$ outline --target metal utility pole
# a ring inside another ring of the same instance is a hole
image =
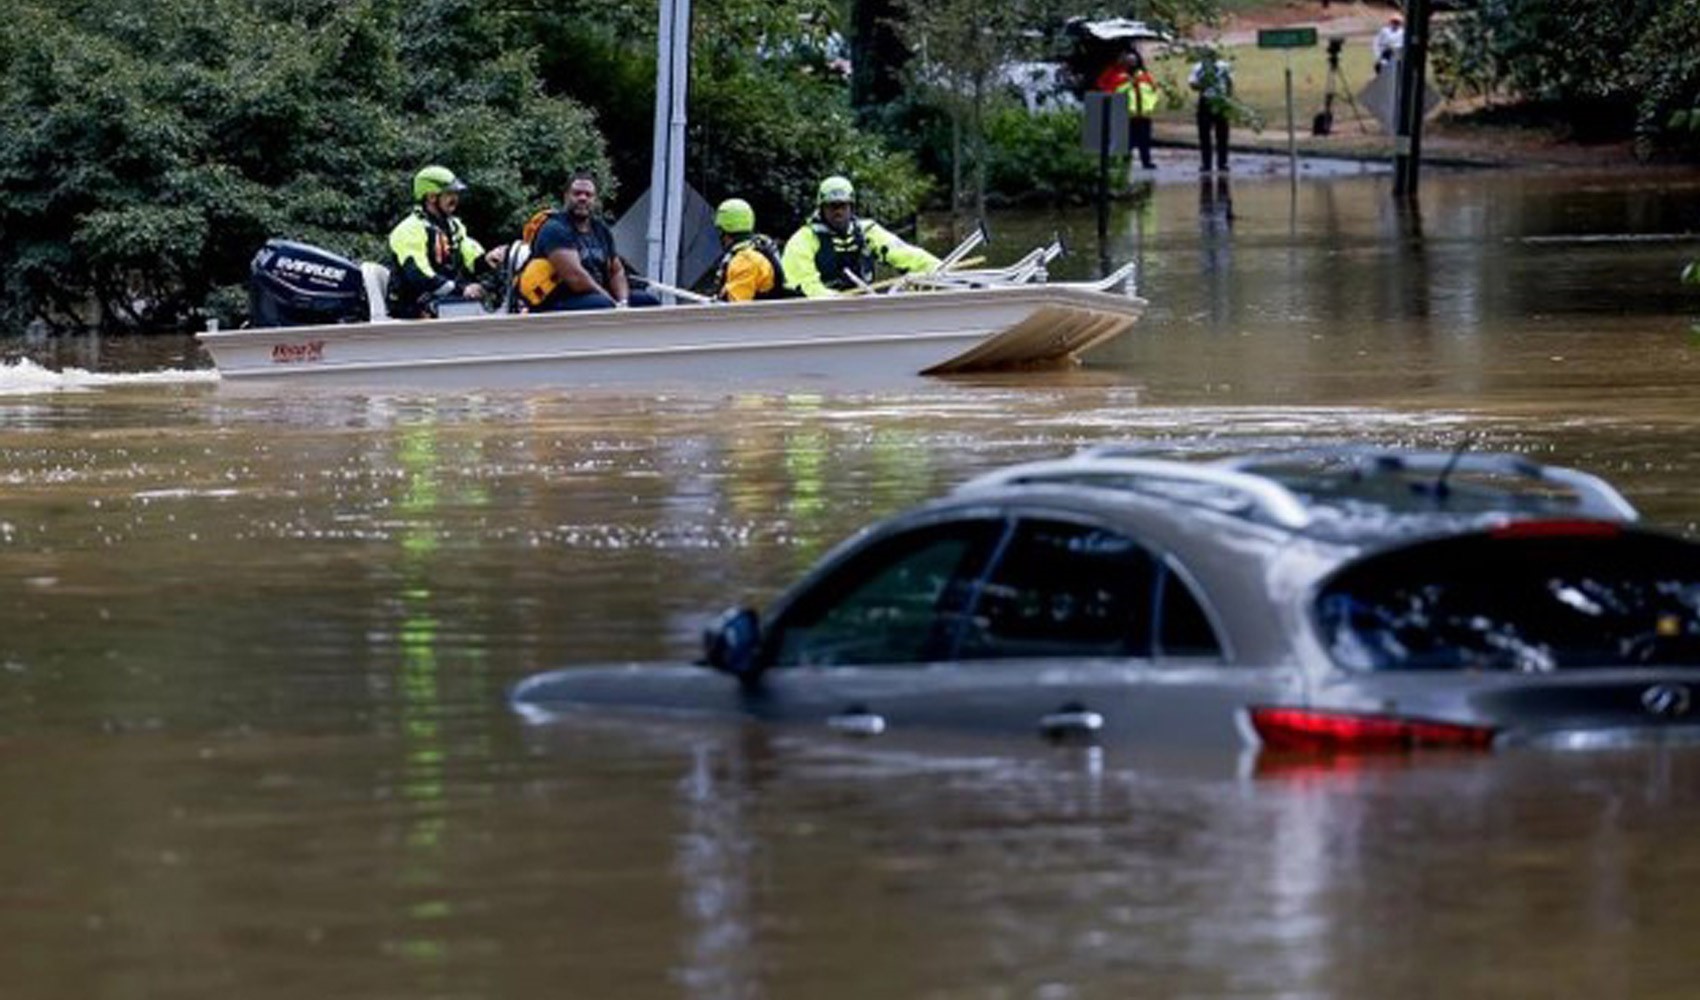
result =
[[[647,236],[647,275],[665,284],[676,284],[683,214],[686,108],[691,9],[690,0],[660,0],[649,225]]]
[[[1406,23],[1396,96],[1397,122],[1395,137],[1395,175],[1394,192],[1396,196],[1413,198],[1417,195],[1421,148],[1421,136],[1426,97],[1424,92],[1430,16],[1430,0],[1405,0]]]
[[[1314,47],[1318,40],[1318,32],[1314,25],[1260,30],[1257,35],[1257,44],[1260,49],[1283,49],[1285,58],[1285,100],[1288,141],[1290,182],[1296,191],[1298,167],[1294,110],[1292,54],[1294,49]]]

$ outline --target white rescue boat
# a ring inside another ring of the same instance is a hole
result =
[[[1081,355],[1131,329],[1147,303],[1131,292],[1132,266],[1092,283],[1048,283],[1036,257],[1031,273],[953,272],[911,277],[885,293],[730,304],[676,304],[651,308],[524,314],[475,312],[427,320],[397,321],[381,317],[381,296],[373,294],[379,320],[208,331],[199,335],[224,380],[268,379],[318,385],[424,388],[486,388],[670,383],[703,386],[752,380],[864,380],[895,375],[941,375],[1075,365]],[[372,270],[367,264],[368,291],[376,291]]]

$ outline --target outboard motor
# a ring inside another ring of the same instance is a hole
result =
[[[279,239],[270,239],[252,259],[250,278],[250,325],[254,327],[282,327],[321,324],[365,322],[371,318],[361,267],[354,262],[325,250],[305,244]]]

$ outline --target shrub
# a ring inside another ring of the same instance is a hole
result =
[[[1096,196],[1099,170],[1098,158],[1085,152],[1081,144],[1081,117],[1078,111],[1053,111],[1030,114],[1022,107],[1000,106],[987,118],[988,150],[988,201],[1000,204],[1039,202],[1050,204],[1087,202]],[[1126,157],[1114,157],[1110,175],[1116,190],[1125,187]]]
[[[12,32],[0,54],[0,174],[8,196],[0,201],[0,235],[13,260],[0,279],[0,309],[14,325],[40,318],[52,328],[156,329],[192,325],[210,296],[228,304],[235,296],[217,290],[245,284],[250,256],[269,235],[301,239],[353,257],[379,257],[384,234],[409,207],[411,174],[428,161],[449,164],[473,185],[465,212],[475,235],[517,223],[529,205],[559,189],[575,164],[606,165],[601,140],[582,106],[543,95],[523,51],[488,60],[477,48],[405,52],[397,39],[423,36],[390,0],[159,0],[116,8],[85,1],[12,0]],[[408,7],[408,18],[479,18],[470,0],[426,0]]]

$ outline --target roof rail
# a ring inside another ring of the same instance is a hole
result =
[[[1433,475],[1435,480],[1429,491],[1437,504],[1444,502],[1448,491],[1447,480],[1454,475],[1484,475],[1562,487],[1575,496],[1576,514],[1610,520],[1637,521],[1640,513],[1617,489],[1599,477],[1571,468],[1539,463],[1525,456],[1509,453],[1476,453],[1430,450],[1409,450],[1357,445],[1341,445],[1328,447],[1275,452],[1220,460],[1211,464],[1254,475],[1262,475],[1271,467],[1305,463],[1337,467],[1361,478],[1412,473]]]
[[[1205,461],[1190,461],[1150,457],[1155,445],[1113,444],[1088,447],[1067,458],[1026,463],[984,474],[963,484],[958,491],[1024,484],[1076,484],[1172,496],[1179,490],[1204,490],[1188,499],[1223,512],[1249,517],[1290,530],[1304,530],[1315,522],[1317,508],[1334,506],[1315,496],[1307,499],[1304,480],[1275,475],[1281,466],[1310,465],[1321,471],[1343,471],[1355,482],[1413,474],[1434,476],[1411,495],[1432,499],[1436,510],[1443,510],[1451,490],[1447,480],[1453,474],[1502,477],[1563,488],[1574,497],[1575,508],[1569,514],[1619,521],[1637,521],[1639,513],[1615,488],[1596,476],[1564,467],[1544,465],[1514,454],[1406,450],[1354,445],[1283,451]]]
[[[1288,529],[1299,530],[1310,524],[1311,516],[1304,503],[1293,491],[1269,478],[1212,464],[1153,458],[1131,457],[1089,449],[1068,458],[1027,463],[988,473],[962,484],[959,492],[999,486],[1048,483],[1090,485],[1155,493],[1171,492],[1178,487],[1205,487],[1228,495],[1215,503],[1199,498],[1213,507],[1241,515],[1256,514],[1260,519]]]

